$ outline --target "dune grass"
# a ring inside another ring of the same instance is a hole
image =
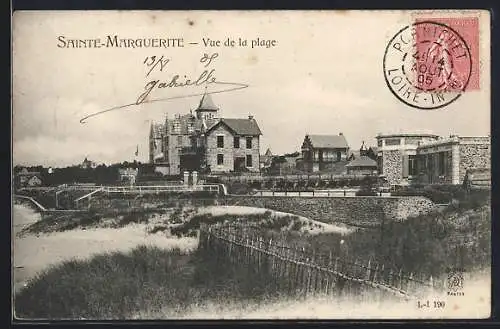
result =
[[[140,246],[127,253],[117,252],[99,255],[87,260],[69,260],[42,272],[30,281],[26,287],[19,292],[14,299],[16,317],[34,319],[129,319],[135,314],[145,312],[149,314],[166,314],[174,317],[188,307],[207,301],[219,303],[229,303],[233,300],[257,300],[265,298],[273,293],[266,284],[269,280],[247,268],[236,268],[219,263],[212,257],[207,257],[199,251],[190,254],[181,252],[177,249],[169,250],[148,246]]]

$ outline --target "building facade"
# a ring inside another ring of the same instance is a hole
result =
[[[171,120],[167,118],[164,124],[151,124],[149,140],[150,140],[149,158],[150,162],[162,168],[162,173],[170,175],[177,175],[185,171],[193,171],[217,173],[230,172],[241,172],[246,171],[259,172],[260,152],[260,139],[261,131],[255,119],[251,116],[245,119],[219,118],[219,109],[213,102],[209,94],[204,94],[194,114],[177,115]]]
[[[335,169],[336,165],[343,161],[346,162],[348,158],[349,147],[346,139],[342,133],[337,134],[339,135],[306,135],[301,148],[302,154],[300,161],[300,169],[307,172],[329,171]]]
[[[380,134],[376,137],[378,146],[377,151],[378,172],[385,177],[391,185],[406,185],[411,183],[434,184],[461,184],[468,169],[485,168],[490,168],[490,137],[466,137],[452,136],[445,138],[429,134],[398,134],[384,135]]]
[[[465,178],[467,170],[486,169],[490,169],[491,162],[490,137],[466,137],[452,136],[449,138],[444,138],[428,143],[419,145],[416,166],[416,170],[418,174],[418,182],[426,184],[461,184]]]

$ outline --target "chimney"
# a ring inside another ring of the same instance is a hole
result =
[[[249,120],[253,120],[254,116],[253,118],[253,115],[249,115],[248,118]]]

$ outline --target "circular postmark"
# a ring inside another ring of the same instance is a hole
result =
[[[385,81],[393,94],[401,101],[409,106],[420,109],[428,110],[441,108],[453,102],[460,97],[467,87],[472,72],[472,62],[469,47],[463,38],[455,31],[445,24],[429,21],[421,21],[405,27],[398,32],[389,42],[384,53],[383,65]]]

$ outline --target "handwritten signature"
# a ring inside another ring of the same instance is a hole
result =
[[[186,75],[174,74],[171,78],[164,80],[157,79],[146,82],[144,89],[134,103],[117,106],[88,115],[80,119],[80,123],[85,123],[87,119],[112,111],[118,110],[140,105],[144,103],[150,103],[197,96],[201,96],[205,93],[210,94],[222,93],[234,91],[250,87],[245,83],[219,81],[216,77],[216,69],[209,67],[219,55],[218,53],[208,54],[205,53],[200,59],[200,63],[204,64],[204,71],[193,79]],[[151,98],[154,91],[159,89],[176,88],[203,86],[205,86],[205,92],[162,98]],[[155,70],[158,72],[165,72],[171,59],[164,56],[152,56],[147,58],[142,62],[146,67],[146,78]],[[207,91],[209,85],[219,85],[223,87],[218,90]]]

